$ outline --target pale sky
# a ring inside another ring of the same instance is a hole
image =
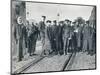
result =
[[[41,20],[41,16],[44,15],[48,18],[46,19],[53,20],[57,19],[57,15],[59,12],[60,15],[59,20],[69,19],[73,21],[75,19],[78,17],[82,17],[86,20],[88,20],[91,14],[91,12],[93,8],[92,6],[86,6],[72,5],[68,5],[54,4],[50,4],[40,3],[26,2],[26,13],[29,12],[29,14],[26,14],[26,18],[29,19],[35,19],[37,22]]]

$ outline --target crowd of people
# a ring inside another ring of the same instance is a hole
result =
[[[18,60],[21,61],[22,61],[22,58],[24,58],[23,51],[24,51],[23,46],[23,41],[25,41],[24,44],[25,44],[25,48],[28,48],[27,54],[28,52],[30,56],[34,55],[34,53],[36,49],[36,43],[39,39],[41,41],[42,45],[42,49],[41,49],[42,51],[41,56],[55,55],[67,55],[68,53],[77,52],[81,52],[79,51],[86,52],[89,54],[91,54],[95,53],[96,47],[96,29],[92,26],[94,25],[90,25],[89,21],[85,21],[83,24],[83,22],[79,22],[78,20],[73,22],[68,19],[66,19],[62,21],[52,20],[54,21],[48,20],[46,20],[46,16],[41,16],[42,20],[38,23],[34,22],[26,21],[26,23],[23,23],[23,21],[21,17],[18,18],[18,23],[15,28],[14,35],[14,36],[16,40],[15,40],[19,47]]]

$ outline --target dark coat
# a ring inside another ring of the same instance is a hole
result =
[[[43,32],[44,34],[45,30],[45,23],[41,21],[39,23],[39,28],[40,32]]]
[[[23,33],[23,38],[25,41],[25,47],[27,48],[28,34],[27,31],[26,26],[24,26],[22,31]]]
[[[77,44],[78,48],[82,49],[80,48],[82,48],[83,36],[83,27],[79,27],[78,30],[77,40]]]
[[[52,28],[53,39],[56,40],[56,33],[57,25],[53,25]]]
[[[29,37],[28,38],[28,47],[29,47],[28,51],[30,54],[30,55],[34,53],[36,47],[36,43],[38,36],[38,27],[37,27],[33,25],[32,27],[32,31]]]
[[[22,28],[23,25],[24,24],[20,25],[17,25],[17,35],[19,42],[18,40],[19,51],[18,55],[19,53],[18,60],[21,61],[23,57],[23,26]]]
[[[47,34],[50,41],[52,41],[53,37],[52,39],[53,36],[52,31],[52,27],[50,26],[48,27],[47,28]]]
[[[25,26],[23,26],[23,30],[22,31],[24,39],[25,38],[27,37],[27,31]]]
[[[61,27],[60,25],[56,27],[56,49],[59,51],[63,49],[63,45],[62,34],[62,25]]]

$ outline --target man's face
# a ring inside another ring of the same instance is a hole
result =
[[[81,24],[81,27],[83,27],[83,24]]]
[[[44,21],[43,17],[41,20],[42,21]]]
[[[64,21],[64,24],[68,25],[68,21]]]
[[[71,24],[71,22],[68,22],[69,27]]]
[[[75,25],[78,25],[78,22],[76,22]]]
[[[63,26],[63,23],[60,23],[60,26]]]
[[[91,24],[90,27],[93,28],[93,24]]]
[[[88,27],[89,26],[86,22],[86,27]]]
[[[45,21],[45,18],[43,17],[42,16],[41,21]]]
[[[54,23],[53,21],[53,25],[56,25],[55,21]]]
[[[47,26],[51,25],[51,23],[47,22],[46,26],[47,24]]]
[[[22,19],[23,18],[19,17],[17,19],[18,24],[22,24]]]

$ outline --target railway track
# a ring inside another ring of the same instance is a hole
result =
[[[45,58],[45,56],[41,57],[42,56],[39,57],[35,60],[26,65],[14,72],[14,75],[17,75],[19,73],[23,73],[29,69],[36,64]],[[70,65],[71,65],[74,58],[76,54],[77,53],[71,53],[68,58],[64,63],[62,67],[61,66],[61,71],[64,71],[65,69],[66,67],[68,71],[70,67]]]
[[[63,66],[62,67],[61,71],[65,71],[66,70],[64,69],[69,70],[72,64],[75,57],[76,53],[72,53],[69,57],[65,62]]]
[[[35,58],[37,59],[32,61],[31,62],[26,65],[25,65],[19,69],[14,72],[13,75],[17,75],[17,74],[21,73],[26,70],[40,61],[45,57],[38,56],[40,57]]]

